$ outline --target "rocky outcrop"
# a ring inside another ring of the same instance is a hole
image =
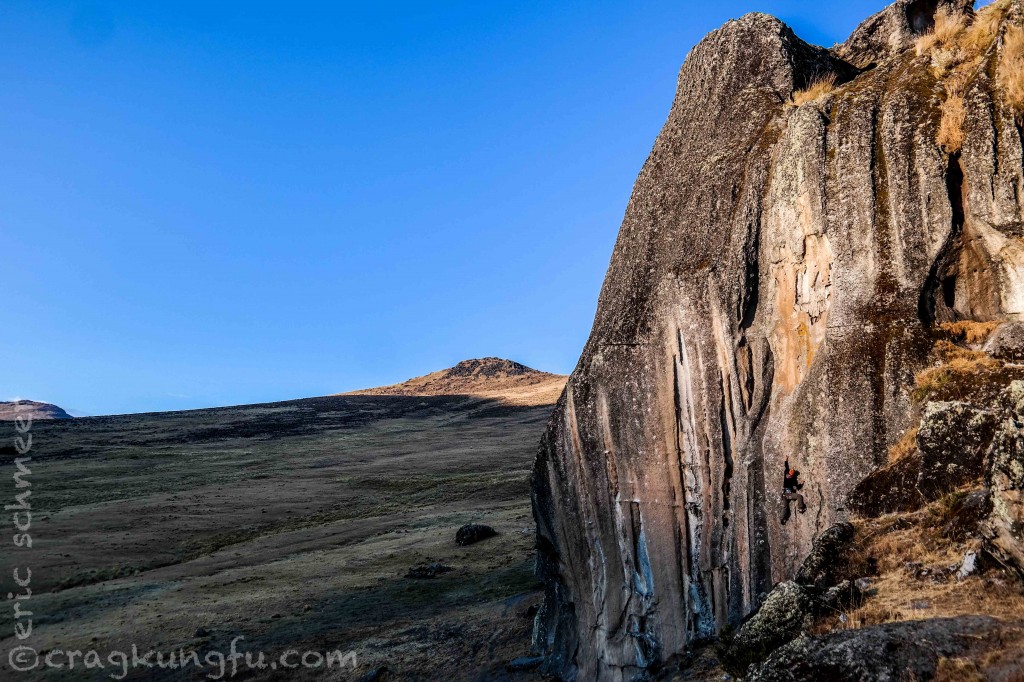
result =
[[[995,619],[976,616],[895,623],[837,632],[820,638],[802,637],[779,649],[746,680],[750,682],[862,682],[866,680],[932,680],[943,663],[972,654],[984,653],[1005,644],[1007,625]],[[944,679],[971,679],[960,674]]]
[[[984,538],[987,551],[1004,566],[1024,576],[1024,381],[1012,381],[994,404],[985,408],[959,403],[930,403],[926,406],[916,441],[917,449],[896,462],[872,472],[849,495],[849,506],[865,516],[876,517],[884,514],[918,509],[928,502],[948,497],[949,526],[942,531],[948,538],[979,534]],[[956,496],[957,490],[973,486],[979,489]]]
[[[925,406],[916,438],[916,448],[902,458],[871,473],[853,489],[849,497],[850,508],[866,516],[874,517],[883,514],[917,509],[966,485],[980,482],[984,472],[986,457],[993,440],[997,425],[997,414],[991,410],[960,402],[930,402]]]
[[[984,468],[985,456],[991,444],[996,426],[996,417],[991,411],[960,403],[929,403],[925,409],[917,437],[917,444],[920,455],[920,469],[917,486],[923,498],[929,501],[937,499],[962,486],[981,478]]]
[[[0,421],[11,421],[17,418],[36,420],[55,420],[72,419],[71,415],[57,405],[29,400],[0,402]]]
[[[842,522],[828,529],[819,536],[795,576],[795,581],[799,584],[819,589],[831,588],[843,580],[848,569],[842,559],[843,554],[856,533],[853,524]]]
[[[764,660],[773,651],[794,639],[812,626],[818,610],[814,596],[804,587],[792,581],[786,581],[775,587],[755,614],[745,622],[733,639],[727,637],[720,656],[726,670],[736,675],[743,675],[750,665]]]
[[[949,320],[1021,320],[1024,315],[1024,261],[1016,257],[1024,228],[1021,130],[992,83],[1000,44],[996,39],[968,78],[963,151],[950,155],[935,143],[945,86],[928,59],[907,48],[932,22],[938,2],[901,2],[864,24],[845,45],[831,52],[808,45],[771,16],[748,15],[707,36],[685,59],[671,113],[636,183],[604,283],[591,336],[555,411],[536,463],[533,488],[541,576],[547,593],[536,622],[535,645],[546,657],[544,672],[566,679],[628,680],[752,613],[776,583],[793,578],[816,536],[845,517],[847,495],[868,473],[887,463],[887,450],[916,419],[910,395],[916,373],[928,365],[932,326]],[[783,463],[787,459],[803,473],[808,510],[782,529],[778,522]],[[838,89],[800,106],[789,105],[790,95],[826,73],[836,73]],[[1024,14],[1021,0],[1014,0],[1006,20],[1019,23]]]
[[[969,13],[973,8],[973,0],[900,0],[862,23],[847,41],[835,48],[836,53],[844,60],[861,68],[871,67],[886,59],[896,56],[910,48],[919,37],[933,28],[936,12],[942,10],[955,14]]]
[[[985,349],[993,357],[1010,362],[1024,363],[1024,323],[1007,323],[999,327],[993,334],[986,344]]]
[[[1002,423],[993,443],[986,475],[986,483],[990,491],[992,512],[982,524],[982,529],[988,540],[988,547],[993,556],[1007,567],[1024,577],[1024,382],[1018,381],[1011,384],[1006,393],[1009,414]]]
[[[844,610],[858,600],[858,590],[844,574],[850,569],[840,558],[856,531],[850,523],[841,523],[825,531],[817,541],[798,572],[795,581],[785,581],[774,587],[758,610],[744,622],[735,635],[727,635],[719,647],[720,657],[725,668],[733,674],[743,676],[750,665],[761,662],[773,651],[810,629],[819,616]]]

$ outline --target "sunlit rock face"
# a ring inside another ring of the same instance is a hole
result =
[[[536,463],[533,486],[541,574],[548,594],[536,621],[535,644],[546,657],[545,671],[565,679],[629,680],[750,613],[775,583],[792,578],[816,535],[846,516],[845,500],[851,488],[885,460],[887,448],[910,426],[912,376],[927,363],[931,325],[950,320],[1024,319],[1022,130],[992,83],[1001,42],[995,40],[967,88],[966,140],[960,153],[949,154],[936,143],[944,85],[912,43],[931,26],[937,6],[963,10],[964,2],[900,2],[867,21],[846,44],[829,51],[806,44],[775,18],[756,14],[728,23],[694,48],[681,70],[674,106],[633,191],[601,294],[593,331],[552,419]],[[785,459],[802,472],[808,510],[782,527],[780,491]],[[825,72],[837,74],[837,90],[799,106],[789,105],[790,96]],[[1006,21],[1020,23],[1024,9],[1016,0]]]

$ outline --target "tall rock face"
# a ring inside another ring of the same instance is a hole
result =
[[[968,73],[963,151],[949,154],[936,143],[947,77],[913,49],[916,38],[931,29],[936,11],[971,12],[964,2],[901,1],[864,23],[846,44],[829,51],[806,44],[778,19],[750,14],[708,35],[685,60],[671,112],[636,183],[604,283],[591,337],[556,409],[535,466],[533,488],[541,576],[547,595],[536,622],[535,645],[546,656],[545,671],[563,679],[631,681],[698,640],[710,638],[751,612],[775,583],[792,578],[817,534],[844,517],[848,491],[886,459],[887,450],[909,425],[913,375],[927,363],[931,326],[949,320],[1024,319],[1022,130],[995,84],[1003,32],[1024,18],[1024,0],[1008,0],[995,37]],[[780,526],[782,470],[786,459],[804,475],[807,512]],[[829,72],[838,78],[835,90],[798,107],[790,96]]]

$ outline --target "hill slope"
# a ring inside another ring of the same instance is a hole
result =
[[[32,532],[43,540],[30,549],[0,552],[0,574],[31,562],[34,612],[62,615],[36,621],[32,640],[36,647],[126,652],[132,649],[227,651],[233,637],[245,637],[242,648],[278,656],[288,650],[356,650],[360,668],[337,679],[356,679],[386,664],[394,679],[503,680],[505,661],[528,652],[530,620],[522,614],[540,598],[533,572],[533,534],[528,485],[529,468],[552,405],[516,406],[471,396],[360,396],[329,397],[204,410],[55,420],[33,424]],[[492,525],[499,535],[469,548],[455,545],[456,529],[471,521]],[[429,580],[407,577],[411,567],[436,561],[453,569]],[[10,630],[0,635],[0,678],[6,679],[7,651],[19,644]],[[324,670],[294,670],[286,679],[325,679]],[[110,668],[79,673],[79,679],[110,679]],[[145,679],[183,680],[181,673],[151,671]],[[14,453],[0,448],[0,467],[11,471]],[[266,670],[245,679],[285,679]]]
[[[61,408],[52,404],[26,400],[20,401],[0,402],[0,421],[12,421],[18,416],[35,420],[56,420],[73,419],[70,415]]]
[[[487,357],[487,358],[464,360],[453,367],[392,385],[355,391],[342,395],[380,395],[413,396],[468,395],[499,400],[506,404],[521,405],[535,405],[554,404],[564,387],[567,377],[535,370],[519,363],[501,358]]]

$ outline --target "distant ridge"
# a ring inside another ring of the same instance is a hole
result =
[[[397,384],[349,392],[341,395],[382,395],[405,396],[466,395],[497,399],[507,403],[519,405],[534,405],[555,404],[564,387],[567,376],[539,371],[510,360],[494,357],[465,360],[448,369],[438,371]]]
[[[13,401],[0,402],[0,421],[12,421],[18,416],[35,420],[51,420],[72,419],[71,415],[61,408],[52,404],[27,400]]]

